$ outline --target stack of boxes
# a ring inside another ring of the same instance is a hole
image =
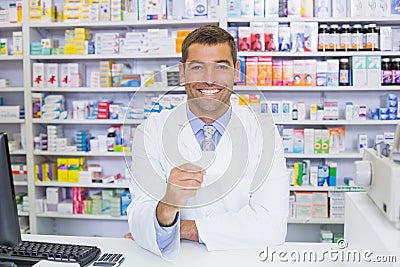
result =
[[[47,131],[48,151],[57,151],[57,139],[59,138],[63,138],[63,126],[61,125],[48,125],[47,127]]]
[[[119,54],[120,52],[120,35],[117,31],[117,33],[95,33],[95,44],[94,42],[95,48],[95,53],[96,55],[115,54]]]
[[[183,41],[192,30],[177,30],[176,33],[176,53],[181,53],[182,49],[182,43]]]
[[[345,193],[343,192],[329,192],[329,217],[333,220],[343,220],[345,215]]]
[[[112,67],[115,62],[109,61],[100,61],[100,87],[111,87],[112,85]]]
[[[61,182],[78,183],[79,181],[79,172],[84,169],[85,162],[85,158],[83,157],[79,157],[81,158],[58,158],[57,161],[57,171],[58,181]]]
[[[90,140],[91,136],[89,132],[85,130],[78,130],[76,133],[75,138],[75,142],[76,150],[79,151],[83,151],[87,152],[90,151]]]
[[[399,114],[398,99],[397,94],[391,93],[380,97],[380,105],[378,117],[381,120],[395,120],[400,118]]]
[[[8,7],[8,9],[6,8],[0,10],[0,23],[21,23],[22,21],[22,1],[17,1],[15,2],[14,2],[6,4]]]
[[[57,168],[55,163],[44,163],[40,164],[35,164],[35,180],[36,182],[43,181],[57,181]]]
[[[72,200],[73,214],[85,214],[85,200],[88,198],[89,192],[87,188],[77,187],[73,187],[72,190]]]
[[[306,219],[324,218],[328,218],[328,192],[301,192],[297,191],[293,194],[295,195],[296,217],[298,219]]]
[[[296,162],[293,164],[293,168],[289,168],[290,178],[290,185],[295,186],[336,186],[337,176],[337,162],[329,162],[325,165],[310,166],[310,160],[304,160],[301,162]]]
[[[46,206],[45,210],[48,212],[58,212],[58,206],[66,197],[66,192],[65,188],[53,187],[49,187],[47,188],[46,189]]]
[[[356,87],[375,87],[380,86],[381,82],[381,56],[352,56],[352,85]]]
[[[82,87],[85,79],[85,65],[78,63],[65,63],[61,64],[55,63],[33,63],[32,83],[34,87],[60,87]]]

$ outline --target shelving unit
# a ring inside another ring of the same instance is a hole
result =
[[[23,95],[22,103],[25,109],[25,118],[14,122],[0,121],[0,128],[24,126],[26,135],[26,146],[25,150],[11,151],[12,156],[26,159],[28,170],[28,182],[15,182],[18,187],[26,187],[31,203],[35,203],[35,197],[47,187],[87,187],[92,190],[111,189],[125,189],[129,186],[125,184],[80,184],[34,181],[34,164],[59,157],[85,157],[92,162],[99,160],[117,166],[125,164],[124,158],[132,156],[130,152],[54,152],[33,150],[33,137],[42,129],[48,125],[62,125],[70,131],[81,128],[102,130],[111,125],[128,125],[134,127],[144,121],[104,120],[52,120],[32,119],[32,93],[63,94],[67,100],[76,94],[80,97],[97,98],[99,93],[123,98],[134,93],[145,93],[160,94],[173,91],[183,93],[184,87],[162,87],[150,86],[145,88],[123,87],[91,88],[87,86],[78,88],[44,88],[32,87],[31,80],[33,62],[55,63],[84,62],[94,64],[102,60],[112,60],[118,62],[129,62],[135,64],[138,69],[142,69],[148,64],[153,66],[165,63],[178,62],[182,54],[174,53],[141,53],[125,55],[29,55],[30,41],[36,41],[41,37],[52,36],[51,33],[79,27],[87,28],[93,32],[100,30],[115,31],[129,31],[135,29],[157,28],[180,29],[194,28],[206,24],[219,25],[225,29],[233,23],[268,22],[288,23],[294,21],[349,24],[374,22],[379,25],[400,25],[400,19],[392,17],[366,18],[245,18],[226,18],[226,0],[220,0],[221,12],[219,19],[204,19],[136,22],[72,22],[46,23],[29,21],[28,1],[24,1],[23,24],[0,24],[0,30],[15,31],[22,31],[24,39],[24,56],[0,56],[0,72],[8,62],[20,75],[17,79],[23,78],[23,83],[7,88],[0,88],[0,96],[4,94]],[[327,87],[314,86],[310,87],[302,86],[234,86],[234,93],[262,93],[269,100],[291,98],[296,101],[301,101],[303,96],[310,97],[314,102],[338,98],[343,102],[350,94],[353,100],[364,99],[371,101],[388,92],[400,92],[400,86],[357,87],[351,86]],[[103,225],[103,221],[122,232],[126,231],[126,217],[117,217],[94,215],[58,215],[54,213],[37,213],[32,204],[29,213],[20,213],[20,216],[29,216],[31,233],[54,233],[55,225],[59,224],[61,230],[65,219],[69,225],[78,218],[83,228],[93,227],[94,220]],[[346,138],[353,139],[360,130],[365,130],[368,134],[385,130],[394,130],[396,121],[348,121],[344,120],[330,121],[289,121],[275,120],[279,126],[297,128],[313,127],[320,128],[334,126],[346,126],[350,133]],[[377,55],[395,57],[400,57],[400,51],[361,51],[357,52],[317,52],[313,53],[271,52],[238,52],[238,56],[270,56],[283,59],[330,58],[351,57],[355,55],[369,56]],[[356,151],[354,143],[349,141],[346,145],[346,151],[336,154],[285,154],[288,163],[301,159],[309,159],[315,162],[323,162],[327,160],[335,160],[348,165],[354,160],[361,159],[361,154]],[[342,225],[343,221],[324,219],[303,220],[299,219],[290,219],[289,224],[300,226],[304,225],[331,224]],[[291,191],[332,191],[334,188],[304,187],[290,187]],[[88,223],[82,223],[88,219]]]

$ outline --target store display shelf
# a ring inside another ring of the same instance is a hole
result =
[[[50,23],[36,22],[30,22],[29,25],[30,28],[53,29],[66,29],[76,27],[83,27],[91,29],[108,29],[125,28],[146,27],[155,26],[164,27],[168,27],[184,25],[185,26],[190,25],[217,24],[220,22],[216,19],[183,19],[181,20],[159,20],[137,21],[118,21],[110,22],[112,21],[102,22],[84,22],[86,21],[78,22],[54,22]]]
[[[290,191],[325,191],[335,191],[335,187],[333,186],[290,186]]]
[[[23,60],[23,56],[15,56],[9,55],[11,56],[5,55],[1,55],[0,57],[0,61],[21,61]]]
[[[114,59],[119,59],[123,60],[130,59],[157,59],[164,58],[162,59],[171,58],[180,58],[182,54],[174,53],[170,53],[166,54],[162,53],[140,53],[136,54],[127,54],[129,55],[120,54],[95,55],[92,54],[88,55],[31,55],[29,59],[36,60],[93,60]]]
[[[400,51],[339,51],[335,52],[331,51],[323,52],[324,51],[316,52],[281,52],[277,51],[275,52],[261,51],[257,52],[251,51],[240,51],[237,56],[261,56],[284,57],[340,57],[363,56],[400,56]]]
[[[351,120],[353,121],[347,120],[309,120],[299,121],[301,120],[293,121],[287,121],[275,120],[275,124],[280,125],[396,125],[400,120]]]
[[[78,187],[97,188],[123,188],[121,189],[129,188],[129,184],[127,183],[104,183],[106,184],[98,183],[92,183],[88,184],[78,183],[58,182],[35,182],[36,187],[37,186],[46,187]]]
[[[325,218],[327,219],[322,218],[304,219],[293,218],[289,218],[288,221],[289,224],[344,224],[344,219],[340,220],[341,219],[333,219]]]
[[[28,184],[28,182],[26,181],[14,181],[14,186],[27,186]]]
[[[352,186],[342,185],[338,185],[336,186],[290,186],[290,191],[324,191],[343,192],[361,192],[365,191],[363,187],[359,186]]]
[[[10,154],[13,155],[26,155],[26,151],[24,150],[16,150],[14,151],[10,151]]]
[[[312,154],[292,153],[285,153],[285,158],[291,158],[296,159],[307,158],[324,159],[322,158],[341,159],[355,159],[362,158],[362,154],[357,152],[341,152],[343,153],[333,154]]]
[[[29,212],[22,211],[18,211],[18,216],[29,216]]]
[[[326,18],[320,17],[272,17],[265,18],[263,17],[257,18],[228,18],[227,21],[229,23],[235,23],[258,22],[279,22],[283,23],[294,22],[312,22],[314,21],[322,23],[369,23],[372,21],[380,25],[396,25],[400,24],[400,20],[399,20],[398,16],[393,16],[389,17],[373,17],[375,18],[367,17],[344,17],[346,18],[330,17]]]
[[[20,124],[25,122],[25,120],[23,119],[18,119],[16,120],[0,120],[0,124]]]
[[[95,156],[114,157],[119,157],[130,156],[130,152],[84,152],[80,151],[68,152],[63,152],[43,151],[36,151],[35,150],[34,155],[41,156],[68,156],[72,157],[77,156],[83,156],[81,157],[88,156]]]
[[[368,91],[384,91],[382,92],[391,91],[400,91],[400,86],[390,86],[368,87],[341,86],[334,87],[328,86],[235,86],[233,90],[242,91],[247,91],[254,92],[258,91],[267,92],[322,92],[320,91],[327,92],[346,92],[359,91],[363,92]]]
[[[24,92],[24,88],[22,87],[8,87],[4,88],[0,88],[0,93],[4,92],[8,92],[12,93],[17,92]]]
[[[108,92],[112,93],[123,92],[134,93],[132,92],[142,93],[157,92],[184,91],[184,88],[179,86],[169,87],[157,86],[153,86],[143,87],[105,87],[99,88],[83,87],[71,88],[67,87],[47,88],[32,87],[30,91],[37,92],[62,92],[66,93],[87,92],[93,93],[94,92]],[[0,91],[1,93],[1,88]]]
[[[89,119],[83,120],[72,119],[60,120],[50,120],[36,119],[32,119],[33,124],[71,124],[100,125],[137,125],[141,124],[144,120],[112,120],[108,119],[100,120],[101,119],[95,120],[96,119],[90,120]]]
[[[82,214],[63,214],[47,212],[48,213],[37,213],[36,216],[39,217],[55,218],[74,219],[84,219],[103,220],[127,220],[127,216],[113,217],[115,216],[107,215],[102,215]]]
[[[0,28],[1,30],[6,29],[15,30],[13,29],[18,30],[22,30],[22,23],[0,23]]]

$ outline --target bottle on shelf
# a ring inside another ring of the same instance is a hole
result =
[[[339,86],[350,86],[350,68],[349,59],[347,58],[342,58],[340,59],[339,68]]]
[[[340,31],[340,50],[344,51],[348,51],[351,50],[352,46],[351,36],[352,34],[350,30],[350,25],[348,24],[343,24]]]
[[[392,70],[390,62],[390,58],[384,58],[382,59],[381,72],[381,84],[384,85],[391,85],[393,80],[392,74]]]
[[[392,78],[393,84],[398,85],[400,85],[400,58],[396,58],[392,59],[392,65],[391,63],[392,69]]]
[[[363,39],[364,37],[361,24],[355,24],[352,29],[351,34],[352,50],[358,51],[363,50],[363,43],[364,43]]]
[[[293,105],[292,116],[292,120],[298,120],[298,109],[296,104]]]
[[[318,40],[319,44],[318,45],[318,50],[321,51],[328,51],[329,49],[329,39],[330,35],[327,24],[321,24],[319,27]]]
[[[366,36],[366,49],[370,51],[375,51],[379,50],[379,34],[375,24],[369,24]]]
[[[114,128],[110,128],[108,129],[107,140],[107,151],[112,152],[114,151],[114,149],[116,142],[116,135],[115,130]]]
[[[338,51],[340,48],[340,37],[339,28],[337,24],[333,24],[330,26],[329,41],[329,50],[334,51]]]

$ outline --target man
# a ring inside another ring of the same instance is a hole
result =
[[[182,44],[182,64],[179,65],[182,82],[185,86],[188,102],[173,109],[149,117],[144,125],[138,127],[134,139],[132,172],[134,178],[131,188],[132,202],[128,209],[128,220],[131,233],[139,245],[168,260],[172,260],[178,255],[180,239],[185,239],[206,244],[207,250],[258,248],[268,245],[276,245],[284,242],[286,234],[289,190],[287,173],[281,140],[272,121],[260,121],[250,108],[231,105],[230,100],[234,83],[238,79],[236,47],[233,39],[229,33],[219,27],[210,25],[201,27],[190,33]]]

